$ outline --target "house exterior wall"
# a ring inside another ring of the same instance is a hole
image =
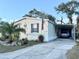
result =
[[[55,32],[55,28],[53,22],[48,19],[44,19],[44,23],[43,26],[44,26],[43,30],[41,29],[42,25],[42,19],[38,18],[26,17],[28,18],[25,18],[22,20],[15,23],[16,24],[20,24],[20,27],[24,28],[26,31],[26,33],[22,33],[21,31],[20,35],[20,39],[24,38],[28,38],[30,40],[38,40],[39,35],[43,35],[44,37],[44,41],[47,41],[45,42],[56,39],[57,37]],[[31,24],[35,24],[38,23],[39,25],[39,32],[37,33],[38,32],[33,32],[32,34],[31,29]],[[26,25],[26,27],[23,26]]]
[[[50,41],[56,39],[57,37],[55,30],[54,23],[50,21],[48,23],[48,41]]]
[[[26,17],[28,18],[24,18],[24,20],[19,21],[14,24],[20,24],[20,27],[25,29],[26,31],[26,33],[22,33],[21,31],[20,35],[20,39],[24,38],[28,38],[30,40],[37,40],[39,35],[43,35],[45,40],[45,42],[48,38],[48,19],[44,19],[44,28],[45,29],[41,30],[42,24],[42,20],[38,18]],[[39,32],[37,33],[38,32],[33,32],[32,34],[31,29],[31,24],[35,24],[38,23],[39,25]],[[26,25],[26,27],[23,26]]]

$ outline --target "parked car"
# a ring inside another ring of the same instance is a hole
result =
[[[61,37],[69,37],[70,34],[68,33],[61,33]]]

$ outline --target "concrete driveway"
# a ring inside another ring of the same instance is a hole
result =
[[[68,50],[72,48],[75,44],[75,42],[73,40],[69,39],[57,39],[57,40],[47,43],[40,44],[30,47],[18,50],[13,52],[5,53],[0,54],[0,59],[66,59],[66,54]]]

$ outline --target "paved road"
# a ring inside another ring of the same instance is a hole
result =
[[[13,52],[5,53],[0,54],[0,59],[66,59],[66,54],[68,50],[72,48],[75,44],[76,43],[72,40],[68,39],[57,39],[57,40],[47,43],[40,44],[30,47],[18,50]]]

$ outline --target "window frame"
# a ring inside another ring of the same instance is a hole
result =
[[[31,25],[31,33],[39,33],[39,23],[34,23],[32,24]],[[34,25],[38,26],[36,27],[38,28],[34,28]]]

